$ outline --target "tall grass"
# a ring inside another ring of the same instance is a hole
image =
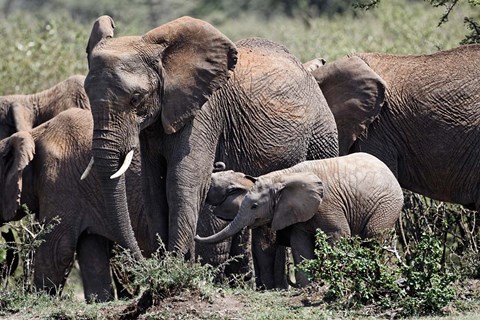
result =
[[[78,24],[70,18],[53,16],[49,19],[40,20],[29,14],[15,14],[7,20],[0,21],[0,36],[2,43],[0,50],[0,95],[27,93],[32,93],[50,87],[73,74],[86,74],[87,70],[85,49],[88,38],[88,31],[86,27]]]
[[[429,53],[457,46],[464,37],[466,32],[463,22],[464,13],[470,7],[459,7],[458,11],[454,12],[449,22],[437,28],[438,22],[443,12],[441,8],[432,8],[428,4],[421,2],[408,3],[404,0],[389,0],[382,3],[376,10],[364,11],[357,10],[354,14],[338,15],[331,18],[321,17],[311,19],[307,21],[298,19],[290,20],[283,17],[276,17],[268,21],[263,21],[259,18],[254,16],[246,17],[236,21],[230,21],[219,26],[224,33],[235,40],[252,36],[258,36],[272,39],[283,44],[303,61],[310,60],[315,57],[322,57],[331,61],[352,52],[362,52],[375,51],[399,54],[418,54]]]
[[[404,0],[390,0],[383,2],[377,9],[369,11],[358,10],[353,13],[329,17],[319,17],[308,19],[291,19],[281,16],[277,16],[267,19],[255,15],[243,16],[237,19],[217,19],[211,16],[206,18],[234,41],[248,37],[261,37],[268,38],[283,44],[304,62],[315,57],[322,57],[331,61],[351,52],[372,51],[406,54],[428,53],[457,46],[467,33],[463,23],[463,18],[472,7],[458,7],[446,24],[436,27],[443,12],[441,8],[433,8],[422,2],[408,2]],[[106,12],[92,12],[90,23],[77,21],[61,10],[61,14],[54,12],[37,17],[27,12],[18,12],[0,21],[0,36],[2,40],[0,51],[0,95],[33,92],[49,87],[73,74],[86,74],[87,68],[85,49],[91,27],[95,19]],[[146,22],[143,28],[139,26],[137,19],[128,19],[124,13],[113,12],[114,16],[120,16],[115,32],[117,35],[142,34],[150,29]],[[132,21],[131,25],[125,22]]]

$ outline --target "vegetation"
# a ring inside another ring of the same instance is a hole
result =
[[[343,240],[332,249],[319,234],[317,252],[320,258],[305,266],[319,282],[310,289],[285,292],[254,292],[246,285],[235,288],[213,285],[211,280],[215,271],[160,252],[142,262],[135,262],[124,252],[116,258],[118,271],[131,275],[124,278],[125,285],[140,289],[140,298],[104,304],[85,304],[77,297],[75,280],[71,276],[61,297],[49,297],[31,290],[31,253],[38,244],[38,235],[52,229],[41,224],[34,229],[33,215],[13,225],[23,261],[14,276],[1,278],[0,303],[0,317],[24,318],[85,319],[132,317],[142,315],[154,318],[217,318],[293,319],[352,318],[372,314],[390,317],[439,313],[453,313],[480,310],[478,281],[480,269],[478,230],[475,214],[459,206],[437,202],[408,193],[402,218],[389,242],[374,242],[362,243],[357,240]],[[62,1],[58,0],[42,1],[8,0],[1,2],[4,17],[0,21],[0,35],[3,41],[0,63],[0,95],[35,92],[49,87],[75,73],[87,74],[85,48],[93,21],[101,14],[110,14],[116,19],[116,35],[141,34],[160,24],[187,13],[208,20],[233,40],[254,36],[269,38],[283,44],[304,62],[319,56],[331,61],[355,51],[377,51],[400,54],[429,53],[457,46],[465,37],[464,18],[471,17],[471,31],[479,30],[472,4],[460,1],[448,15],[449,22],[437,25],[445,12],[443,7],[431,7],[428,1],[385,0],[374,10],[354,10],[343,1],[252,1],[203,0],[197,1],[168,0]],[[0,242],[0,262],[4,261],[7,244]]]
[[[308,274],[313,281],[327,284],[328,288],[323,299],[330,302],[334,308],[362,308],[367,306],[375,312],[387,312],[391,315],[402,316],[415,316],[441,313],[447,306],[452,305],[460,295],[460,290],[465,284],[465,279],[478,278],[478,264],[479,252],[477,246],[480,236],[476,219],[476,212],[467,210],[460,206],[442,203],[407,192],[401,221],[397,225],[396,232],[386,237],[383,242],[373,239],[361,240],[357,237],[342,239],[332,246],[328,241],[328,237],[321,231],[317,232],[315,254],[317,258],[303,263],[300,268]]]
[[[316,259],[305,261],[300,267],[310,275],[311,279],[317,282],[326,282],[328,286],[324,299],[330,302],[334,302],[333,307],[344,309],[357,309],[365,305],[371,305],[373,310],[385,312],[387,310],[392,314],[404,316],[413,316],[433,314],[438,313],[455,298],[455,291],[453,283],[457,276],[451,271],[444,271],[441,264],[442,254],[442,247],[439,240],[430,235],[424,235],[421,240],[409,253],[408,259],[400,257],[396,251],[390,251],[390,256],[384,252],[390,249],[373,240],[362,241],[358,238],[342,238],[334,247],[328,243],[328,238],[323,232],[319,231],[316,237]],[[393,252],[397,254],[392,257]],[[409,260],[408,265],[405,260]]]

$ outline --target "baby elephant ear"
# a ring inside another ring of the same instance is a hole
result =
[[[0,220],[7,221],[11,221],[15,216],[20,204],[20,199],[22,188],[22,179],[23,171],[33,158],[35,151],[35,144],[31,135],[27,132],[21,131],[5,139],[0,142]]]
[[[112,38],[114,34],[114,30],[115,26],[113,19],[107,15],[103,15],[97,19],[94,23],[88,42],[86,50],[88,62],[92,51],[98,43],[107,38]]]
[[[277,197],[272,223],[272,230],[277,231],[299,222],[304,222],[312,218],[318,211],[324,195],[324,186],[319,177],[312,173],[295,173],[284,176],[281,182]]]

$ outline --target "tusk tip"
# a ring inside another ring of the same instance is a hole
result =
[[[93,156],[90,160],[89,165],[88,163],[87,167],[83,173],[80,178],[80,181],[82,181],[87,178],[90,172],[92,167],[93,167],[94,161]]]
[[[124,173],[120,173],[120,175],[118,172],[110,176],[110,180],[111,178],[112,180],[118,178],[119,177]]]
[[[118,170],[119,171],[115,172],[111,177],[110,175],[110,179],[114,179],[118,178],[126,172],[130,165],[132,161],[134,153],[134,150],[132,150],[127,153],[127,154],[122,165]]]

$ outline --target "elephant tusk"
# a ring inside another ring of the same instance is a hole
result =
[[[93,166],[94,162],[94,158],[92,157],[88,165],[87,166],[87,167],[81,176],[80,180],[84,180],[89,174]]]
[[[130,150],[132,151],[128,152],[122,165],[117,172],[113,174],[110,178],[111,179],[115,179],[119,177],[126,172],[130,165],[132,161],[134,153],[134,150]]]
[[[195,235],[194,240],[200,242],[204,242],[207,237],[202,237],[198,235]]]

